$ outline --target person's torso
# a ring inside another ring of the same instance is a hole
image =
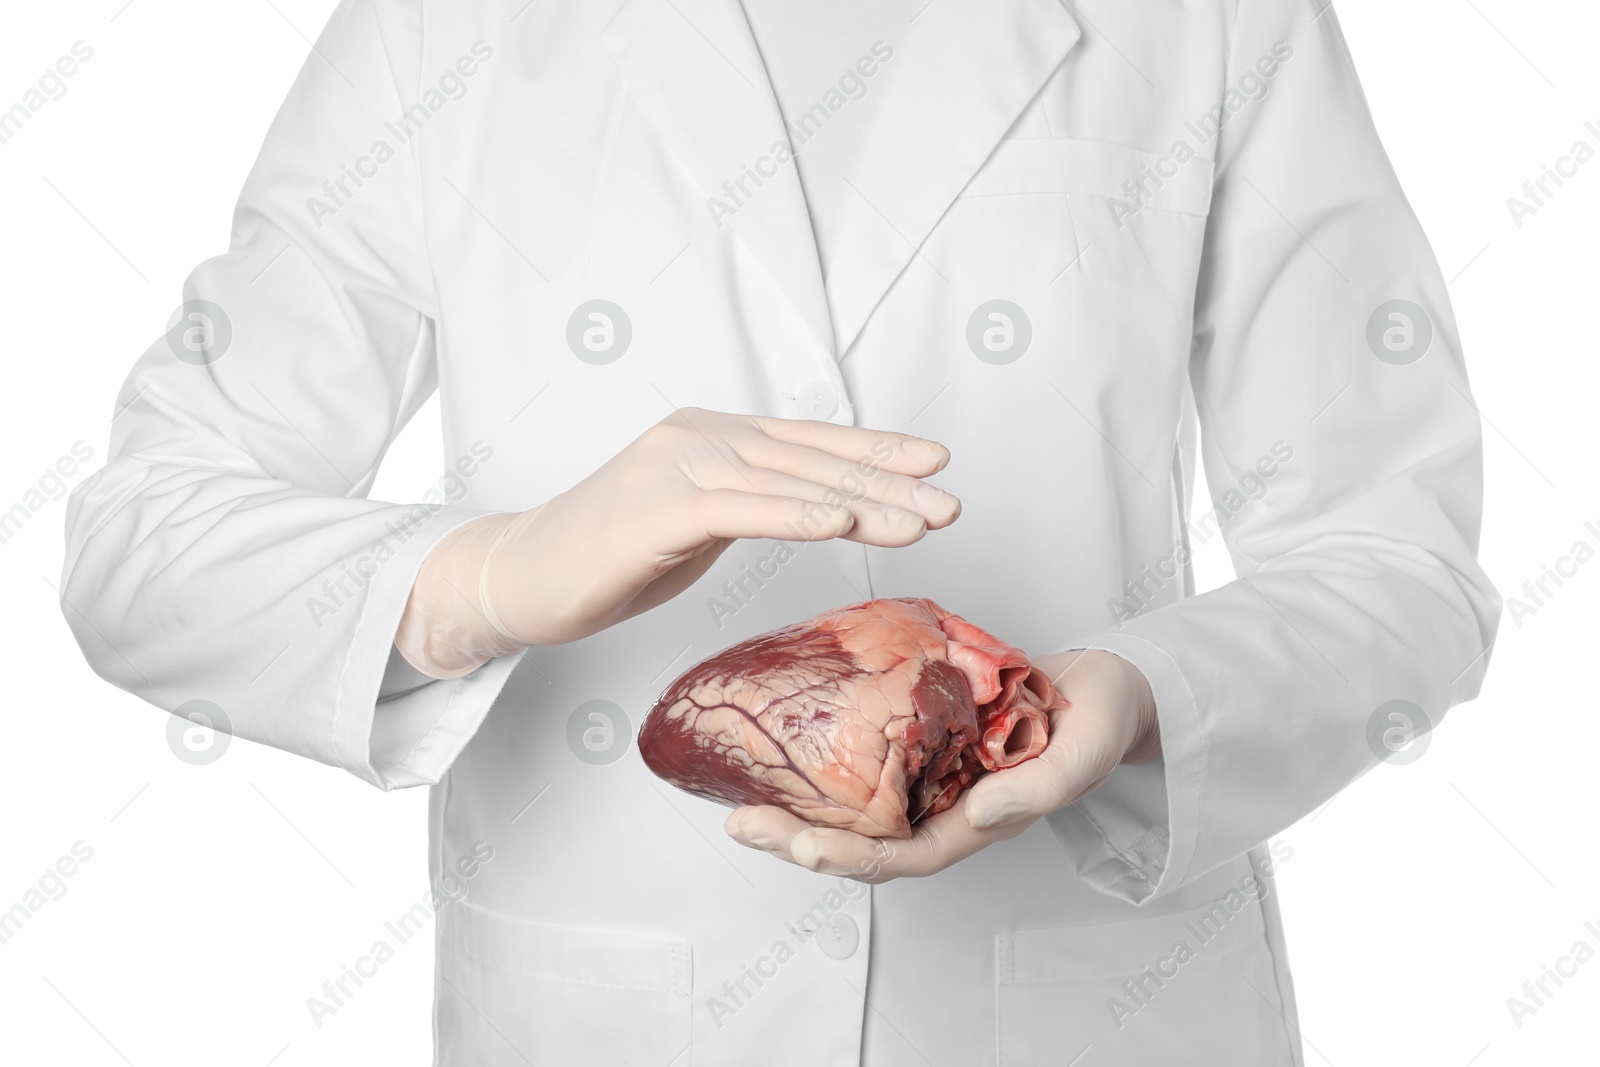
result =
[[[954,459],[936,480],[964,501],[961,520],[905,549],[740,541],[675,601],[577,644],[529,650],[480,730],[433,794],[435,874],[486,841],[495,852],[440,921],[439,1063],[751,1064],[1063,1064],[1091,1045],[1090,1063],[1291,1063],[1291,1040],[1266,995],[1288,996],[1273,898],[1215,912],[1250,869],[1243,858],[1142,909],[1089,888],[1047,821],[932,878],[867,887],[817,875],[736,846],[720,829],[727,810],[675,791],[646,771],[630,738],[661,689],[693,662],[751,635],[869,596],[927,596],[1033,654],[1107,627],[1129,581],[1144,581],[1152,605],[1184,595],[1185,574],[1142,578],[1183,541],[1192,307],[1211,187],[1213,142],[1186,128],[1220,99],[1225,27],[1220,3],[1082,4],[1083,20],[1055,0],[937,1],[853,69],[864,84],[893,68],[847,169],[855,196],[831,204],[826,290],[780,112],[738,0],[632,0],[616,5],[495,2],[426,5],[423,86],[484,40],[494,52],[421,129],[423,214],[439,291],[438,354],[447,456],[492,444],[463,504],[498,509],[526,508],[572,485],[675,407],[691,406],[907,431],[946,443]],[[1157,826],[1164,801],[1157,767],[1120,770],[1105,787]],[[1112,210],[1140,182],[1147,192],[1131,214]],[[849,94],[835,111],[812,122],[848,122]],[[1196,150],[1180,164],[1167,155],[1179,139]]]

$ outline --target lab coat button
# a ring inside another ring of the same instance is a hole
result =
[[[800,418],[824,421],[831,419],[839,409],[839,394],[835,387],[826,381],[817,380],[808,383],[802,387],[796,400],[797,413]]]

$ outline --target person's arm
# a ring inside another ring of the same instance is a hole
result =
[[[1282,41],[1294,50],[1270,79],[1270,93],[1233,113],[1221,135],[1197,301],[1191,378],[1202,423],[1205,470],[1212,487],[1235,486],[1265,457],[1274,464],[1268,493],[1222,527],[1239,577],[1220,589],[1145,612],[1104,633],[1063,636],[1062,652],[1035,658],[1073,706],[1052,716],[1051,743],[1037,759],[979,778],[960,805],[923,821],[905,842],[813,826],[773,805],[739,808],[726,821],[734,839],[818,871],[872,882],[932,874],[1045,817],[1086,882],[1137,904],[1189,883],[1292,825],[1378,762],[1368,723],[1392,699],[1414,702],[1432,723],[1479,690],[1499,617],[1500,601],[1475,559],[1481,510],[1480,431],[1442,278],[1378,139],[1334,15],[1323,0],[1240,0],[1223,94]],[[1396,299],[1424,308],[1431,340],[1419,359],[1383,331],[1404,325],[1375,312]]]
[[[340,177],[416,94],[421,14],[416,0],[343,0],[283,106],[239,202],[231,251],[197,268],[184,289],[194,315],[145,353],[121,391],[108,466],[81,486],[70,504],[62,607],[89,661],[106,679],[170,711],[199,699],[220,707],[232,733],[331,763],[385,788],[436,782],[477,729],[526,645],[571,642],[653,607],[688,587],[734,538],[849,539],[880,546],[905,545],[956,519],[960,502],[922,481],[950,458],[938,443],[851,426],[679,408],[577,485],[528,512],[491,513],[451,506],[442,494],[408,506],[365,500],[387,446],[435,387],[435,305],[414,139],[360,182]],[[493,456],[493,440],[451,459],[444,485],[458,487]],[[875,473],[863,497],[842,498],[834,487],[863,470],[869,456]]]
[[[418,83],[419,5],[407,0],[342,0],[280,110],[238,203],[229,251],[199,266],[182,293],[194,315],[144,353],[117,398],[108,465],[75,492],[68,513],[63,610],[90,663],[106,679],[170,711],[199,698],[221,707],[236,734],[331,763],[383,787],[434,780],[475,728],[513,663],[499,660],[460,682],[411,688],[392,678],[393,702],[374,713],[398,621],[419,564],[439,538],[481,513],[448,505],[443,494],[413,506],[365,500],[382,457],[395,435],[435,388],[433,287],[424,247],[415,142],[407,143],[360,185],[324,188],[364,154]]]
[[[1498,623],[1500,600],[1475,558],[1482,505],[1480,430],[1443,278],[1379,141],[1337,21],[1323,0],[1239,0],[1228,74],[1231,86],[1280,40],[1293,48],[1263,99],[1246,104],[1222,129],[1197,305],[1191,378],[1201,419],[1204,466],[1213,490],[1235,485],[1265,456],[1276,465],[1267,493],[1221,528],[1239,578],[1214,591],[1147,612],[1072,646],[1108,650],[1136,665],[1150,681],[1158,712],[1163,761],[1117,771],[1135,788],[1102,789],[1049,818],[1087,879],[1134,902],[1172,891],[1292,825],[1377,763],[1379,751],[1369,741],[1369,721],[1386,701],[1412,701],[1435,726],[1449,707],[1477,695]],[[1404,321],[1387,316],[1414,304],[1409,350]]]
[[[956,520],[961,507],[957,498],[921,480],[941,470],[950,457],[943,445],[911,436],[825,422],[680,408],[652,427],[572,488],[527,511],[489,515],[465,524],[432,551],[418,574],[396,636],[396,649],[417,674],[443,679],[458,677],[529,645],[564,645],[636,616],[674,597],[697,581],[735,538],[812,541],[839,537],[881,547],[902,547]],[[871,472],[863,492],[846,496],[836,488]]]

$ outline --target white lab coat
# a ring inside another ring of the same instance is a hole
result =
[[[894,74],[825,286],[794,169],[769,158],[785,133],[737,0],[343,0],[290,94],[241,197],[230,251],[198,267],[184,293],[225,313],[232,336],[197,360],[176,331],[141,358],[119,397],[109,465],[72,497],[63,608],[96,671],[167,710],[199,698],[223,708],[235,733],[341,767],[382,788],[430,784],[435,876],[485,842],[494,852],[438,917],[438,1064],[964,1065],[1103,1064],[1300,1064],[1294,1000],[1271,880],[1266,842],[1375,764],[1367,721],[1386,700],[1411,700],[1433,719],[1478,691],[1500,606],[1475,557],[1481,502],[1479,432],[1443,281],[1377,139],[1334,15],[1318,0],[937,0],[893,46]],[[739,848],[720,831],[726,811],[654,780],[628,741],[656,695],[684,667],[741,638],[868,596],[927,596],[1033,653],[1097,646],[1127,657],[1148,675],[1159,704],[1164,760],[1119,770],[1091,797],[939,875],[866,889]],[[947,443],[954,458],[937,480],[965,502],[961,520],[908,549],[742,542],[675,601],[590,639],[495,661],[460,681],[424,683],[391,657],[391,640],[420,559],[451,528],[485,511],[527,508],[569,487],[678,405],[905,430]],[[365,499],[388,443],[436,388],[443,405],[445,492],[420,508]],[[1218,529],[1240,578],[1192,597],[1187,551]],[[1396,299],[1424,308],[1427,346],[1404,334],[1369,344],[1373,311]],[[1197,422],[1215,502],[1190,500]],[[1220,136],[1199,121],[1223,105]]]

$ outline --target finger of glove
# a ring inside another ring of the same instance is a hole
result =
[[[761,435],[753,434],[735,438],[733,442],[743,460],[751,466],[790,475],[816,484],[825,492],[856,499],[863,498],[918,514],[929,528],[940,528],[953,522],[960,512],[960,501],[953,495],[918,478],[885,470],[854,460],[847,460],[817,448],[780,441]]]
[[[980,778],[967,792],[964,807],[968,822],[979,828],[1001,827],[1047,815],[1062,808],[1098,785],[1115,768],[1118,756],[1112,755],[1113,744],[1108,743],[1109,732],[1099,715],[1076,714],[1078,707],[1052,716],[1051,740],[1039,757]]]
[[[964,802],[966,817],[974,827],[993,828],[1040,817],[1059,809],[1075,798],[1070,778],[1065,778],[1054,768],[1040,762],[1040,758],[983,777],[970,788]]]
[[[699,493],[693,510],[696,529],[707,539],[722,538],[771,539],[801,541],[821,541],[844,535],[852,529],[856,520],[850,509],[787,496],[720,488]]]
[[[795,863],[819,873],[875,884],[903,877],[925,877],[936,873],[998,841],[1014,837],[1026,827],[1026,821],[993,828],[975,828],[968,823],[961,809],[951,809],[920,822],[910,839],[887,839],[871,838],[843,830],[809,827],[796,834],[787,847]]]
[[[751,415],[750,420],[756,431],[776,440],[813,447],[853,463],[867,460],[884,470],[916,477],[925,477],[941,470],[949,462],[950,452],[939,443],[910,435],[810,420],[793,420]]]
[[[775,806],[745,806],[734,810],[725,822],[725,832],[741,845],[770,853],[793,863],[789,848],[790,842],[810,825],[791,813]]]
[[[866,837],[849,831],[819,828],[776,806],[748,806],[737,809],[725,822],[725,831],[742,845],[760,850],[817,872],[835,874],[864,881],[884,880],[899,875],[900,865],[893,862],[897,847],[906,843]]]
[[[851,530],[842,536],[848,540],[885,547],[901,547],[915,542],[925,535],[929,527],[923,516],[917,512],[867,499],[849,499],[821,484],[766,468],[750,468],[750,477],[758,491],[766,494],[792,497],[811,501],[820,506],[830,502],[837,502],[850,511],[856,520]]]

